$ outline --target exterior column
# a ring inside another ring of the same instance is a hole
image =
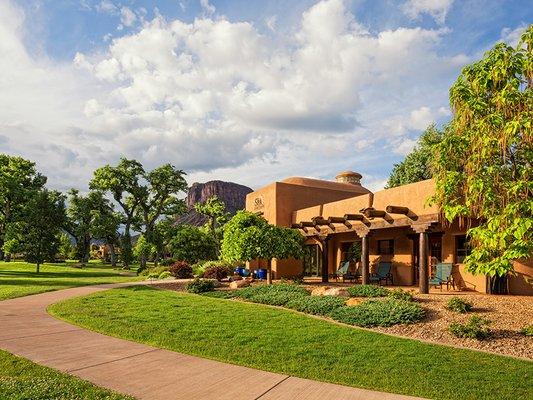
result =
[[[362,236],[361,256],[362,274],[362,284],[368,284],[369,282],[369,236],[367,233],[366,235]]]
[[[424,232],[419,232],[419,292],[422,294],[429,294],[429,285],[428,262],[428,243],[427,234],[424,230]]]
[[[330,238],[328,236],[324,236],[321,241],[322,245],[322,282],[324,283],[328,283],[329,281],[328,264],[328,255],[329,249],[328,242]]]

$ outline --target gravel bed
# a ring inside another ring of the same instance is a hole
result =
[[[533,296],[510,296],[475,294],[457,294],[457,296],[465,299],[473,304],[473,310],[465,314],[460,314],[446,309],[445,306],[452,294],[432,294],[426,295],[416,294],[415,298],[426,309],[427,315],[425,319],[419,323],[408,325],[400,325],[384,328],[375,328],[374,330],[390,334],[400,335],[429,341],[437,343],[459,346],[487,351],[505,355],[525,358],[533,360],[533,337],[527,337],[520,332],[526,325],[533,324]],[[474,313],[491,321],[490,328],[492,333],[490,339],[479,341],[474,339],[458,338],[449,333],[448,328],[452,322],[466,322]]]

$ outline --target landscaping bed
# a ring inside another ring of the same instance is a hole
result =
[[[529,359],[533,360],[533,337],[524,335],[521,331],[533,320],[533,297],[527,296],[506,296],[475,294],[436,294],[422,295],[412,291],[415,303],[421,305],[425,312],[425,316],[415,323],[396,323],[389,326],[378,326],[366,324],[367,319],[365,315],[357,316],[356,323],[351,323],[356,319],[351,315],[346,315],[346,310],[337,312],[333,315],[337,321],[366,327],[379,332],[455,346],[487,351],[499,354]],[[489,320],[490,336],[484,340],[456,337],[449,332],[450,325],[454,323],[467,323],[473,314]],[[359,285],[355,290],[347,290],[352,294],[359,295],[350,299],[349,303],[354,304],[362,303],[371,299],[378,301],[374,294],[382,295],[389,292],[378,287],[370,293]],[[446,304],[454,295],[473,304],[473,310],[463,314],[446,309]],[[313,305],[299,305],[293,300],[283,304],[275,304],[307,313],[329,317],[329,308],[327,314],[313,311]],[[163,289],[181,291],[186,291],[186,281],[168,281],[152,285]],[[243,299],[265,304],[260,295],[257,299]],[[311,290],[317,287],[308,285],[306,289]],[[226,291],[227,287],[223,286],[219,291]],[[220,293],[219,297],[230,298]],[[363,294],[369,297],[358,297]]]
[[[420,302],[427,311],[426,318],[415,324],[372,328],[377,331],[440,343],[477,349],[512,356],[528,358],[533,360],[533,337],[524,335],[521,331],[527,324],[533,323],[533,296],[514,296],[471,294],[461,294],[457,296],[473,304],[473,308],[470,312],[462,314],[448,310],[445,306],[452,295],[442,294],[431,294],[425,295],[415,294],[415,299]],[[490,321],[491,336],[487,339],[481,340],[454,337],[447,328],[454,322],[466,323],[474,313]]]

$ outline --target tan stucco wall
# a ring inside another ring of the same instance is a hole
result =
[[[426,199],[435,192],[435,185],[434,180],[427,180],[386,190],[379,191],[374,194],[373,207],[378,210],[384,210],[388,205],[402,206],[407,207],[417,215],[425,215],[439,213],[437,205],[427,205]],[[352,214],[357,213],[362,209],[369,206],[369,196],[368,194],[306,208],[298,209],[293,213],[292,222],[297,223],[303,221],[309,221],[312,217],[321,216],[325,218],[334,217],[341,217],[347,214]],[[395,219],[403,218],[402,215],[392,214],[390,218]]]

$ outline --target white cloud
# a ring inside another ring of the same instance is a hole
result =
[[[213,5],[209,3],[209,0],[200,0],[200,4],[204,12],[207,16],[210,16],[214,14],[216,10],[216,9]]]
[[[338,170],[352,168],[361,170],[389,163],[381,155],[401,143],[409,143],[408,135],[444,115],[450,77],[458,72],[458,58],[440,56],[435,49],[446,31],[417,28],[402,28],[369,33],[346,8],[342,0],[320,1],[304,12],[293,36],[281,43],[265,36],[250,23],[200,17],[189,23],[178,20],[168,21],[158,14],[152,21],[144,21],[135,31],[113,39],[102,52],[76,55],[72,63],[60,63],[29,57],[22,41],[23,15],[12,5],[0,10],[0,51],[9,56],[0,58],[0,75],[9,79],[0,80],[0,134],[8,138],[6,143],[0,142],[3,151],[20,153],[37,161],[56,187],[80,186],[87,181],[93,169],[122,155],[137,158],[149,167],[169,161],[201,178],[214,170],[218,176],[255,185],[288,175],[300,175],[330,178]],[[377,183],[383,177],[373,176]]]
[[[269,30],[270,29],[271,31],[275,31],[277,26],[277,16],[275,15],[268,17],[265,20],[265,24]]]
[[[513,29],[507,27],[501,30],[501,40],[502,41],[512,46],[517,46],[519,40],[522,33],[526,30],[527,26],[526,24],[520,24],[519,26]]]
[[[120,9],[121,17],[121,24],[127,27],[131,27],[137,20],[137,18],[136,14],[129,8],[124,6]]]
[[[403,12],[408,16],[413,19],[419,18],[421,14],[427,14],[434,18],[436,22],[440,24],[444,24],[447,14],[452,5],[454,0],[407,0],[402,6]]]
[[[101,13],[116,15],[119,11],[119,7],[109,0],[103,0],[95,6],[96,10]]]

